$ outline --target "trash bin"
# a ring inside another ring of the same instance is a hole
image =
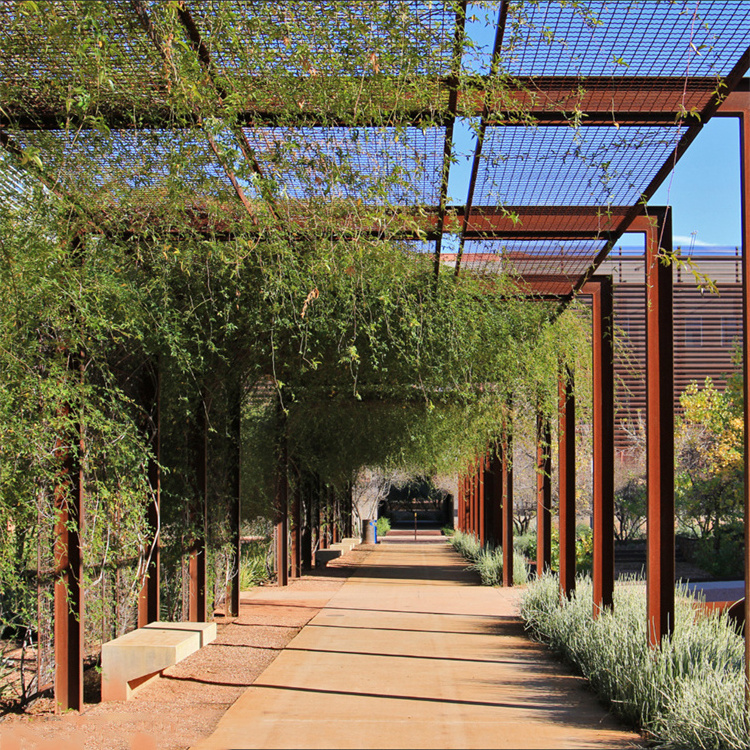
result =
[[[372,524],[373,530],[373,543],[377,544],[378,543],[377,538],[377,522],[373,520],[374,521],[370,521],[371,526]]]
[[[376,523],[369,519],[362,519],[362,536],[364,544],[376,544]]]

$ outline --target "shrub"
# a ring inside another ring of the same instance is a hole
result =
[[[747,747],[747,730],[743,715],[743,643],[723,613],[697,617],[692,599],[684,591],[677,597],[674,635],[657,650],[649,649],[646,626],[646,602],[643,582],[635,580],[621,583],[615,589],[614,611],[604,611],[595,621],[592,614],[592,587],[589,577],[578,578],[576,591],[571,600],[560,603],[558,579],[546,574],[529,586],[522,600],[521,613],[528,629],[534,637],[546,643],[576,666],[600,696],[611,703],[612,711],[650,735],[659,745],[672,747],[731,748]]]
[[[391,524],[389,519],[383,516],[382,516],[377,519],[376,526],[376,532],[378,538],[385,536],[391,528]]]
[[[502,547],[493,547],[488,545],[483,548],[475,536],[457,530],[450,539],[452,546],[470,562],[469,569],[478,571],[483,585],[496,586],[502,584],[503,564],[503,554]],[[524,585],[529,579],[529,569],[525,556],[514,549],[513,568],[513,584],[518,585]]]

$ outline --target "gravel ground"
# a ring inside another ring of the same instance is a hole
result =
[[[183,750],[211,734],[224,713],[322,607],[324,602],[342,586],[346,579],[367,556],[371,548],[361,545],[321,570],[290,582],[290,588],[300,595],[291,606],[264,597],[252,591],[242,596],[239,618],[217,618],[217,640],[163,672],[162,676],[145,685],[129,702],[99,703],[99,676],[93,669],[87,672],[85,706],[82,711],[55,715],[52,699],[41,699],[21,713],[11,713],[0,719],[0,750],[170,750]]]

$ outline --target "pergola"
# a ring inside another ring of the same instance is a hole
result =
[[[508,271],[518,278],[518,293],[568,302],[579,294],[592,297],[594,385],[594,609],[611,606],[614,581],[614,410],[612,281],[596,271],[625,231],[646,235],[648,503],[648,611],[650,640],[655,646],[672,631],[674,612],[674,482],[671,266],[659,260],[672,254],[671,210],[647,203],[711,116],[741,118],[743,270],[750,274],[750,81],[743,77],[750,66],[750,5],[742,1],[660,2],[593,2],[582,10],[554,2],[490,4],[494,25],[488,49],[467,57],[474,7],[464,2],[392,2],[328,7],[326,35],[318,33],[314,4],[239,2],[224,7],[188,0],[178,4],[179,54],[192,57],[201,107],[176,106],[169,69],[176,42],[166,35],[160,9],[140,0],[119,0],[107,9],[108,26],[80,28],[95,52],[97,39],[106,38],[106,63],[130,94],[100,92],[95,117],[79,116],[69,101],[79,79],[95,76],[94,52],[81,62],[55,29],[76,27],[76,3],[49,3],[54,12],[36,22],[34,38],[20,37],[22,7],[11,3],[0,5],[0,141],[5,151],[0,177],[6,197],[30,180],[40,180],[51,193],[67,197],[139,190],[166,174],[172,148],[196,154],[183,183],[194,230],[209,221],[212,233],[233,229],[201,206],[220,204],[225,215],[250,213],[259,220],[304,228],[315,222],[316,204],[339,205],[341,233],[394,237],[434,259],[435,275]],[[460,480],[459,525],[481,537],[504,543],[506,585],[512,582],[512,481],[507,448],[483,458]],[[75,536],[63,518],[59,530],[64,551],[56,594],[56,696],[62,707],[80,708],[82,702],[81,625],[76,615],[79,558]],[[560,378],[560,588],[569,596],[575,581],[575,441],[572,373]],[[549,425],[539,420],[538,571],[550,566]],[[232,122],[226,124],[239,142],[239,169],[208,120],[222,117],[231,101]],[[417,67],[404,72],[391,37],[397,25],[421,54]],[[158,555],[143,593],[142,624],[158,617]],[[748,295],[746,284],[743,341],[746,445],[749,441]],[[451,201],[459,169],[454,154],[468,143],[472,153],[462,195]],[[391,181],[383,195],[368,192],[367,174],[398,170],[409,178]],[[327,70],[312,68],[302,51],[310,48],[331,63]],[[199,603],[202,571],[195,567],[195,620],[207,616]],[[285,24],[292,16],[307,31],[288,37]],[[286,532],[278,534],[278,560],[287,560]],[[81,211],[101,222],[101,206],[79,206]],[[45,155],[45,171],[27,157],[35,149]],[[746,520],[750,510],[746,446]],[[97,173],[89,171],[91,154],[99,154]],[[238,608],[240,583],[235,580],[232,601]],[[294,97],[293,115],[279,97]],[[288,569],[282,561],[277,572],[283,585]],[[132,215],[132,232],[139,232],[139,215]],[[372,50],[363,62],[359,44]]]

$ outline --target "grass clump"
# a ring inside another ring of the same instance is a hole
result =
[[[501,585],[503,572],[503,554],[502,547],[496,547],[489,545],[482,547],[476,536],[460,531],[455,531],[449,541],[456,551],[470,562],[469,569],[475,570],[480,574],[482,585],[495,586]],[[529,572],[525,557],[514,549],[513,574],[513,584],[522,585],[528,581]]]
[[[610,702],[613,711],[630,724],[640,728],[660,747],[727,748],[748,748],[748,730],[744,714],[743,640],[735,631],[725,614],[697,615],[693,601],[685,591],[677,593],[674,636],[655,651],[648,647],[644,582],[634,579],[616,586],[613,611],[605,611],[595,620],[592,614],[592,586],[589,577],[580,577],[572,600],[561,602],[557,577],[546,575],[529,585],[522,600],[521,614],[532,636],[546,643],[576,666],[600,696]]]

